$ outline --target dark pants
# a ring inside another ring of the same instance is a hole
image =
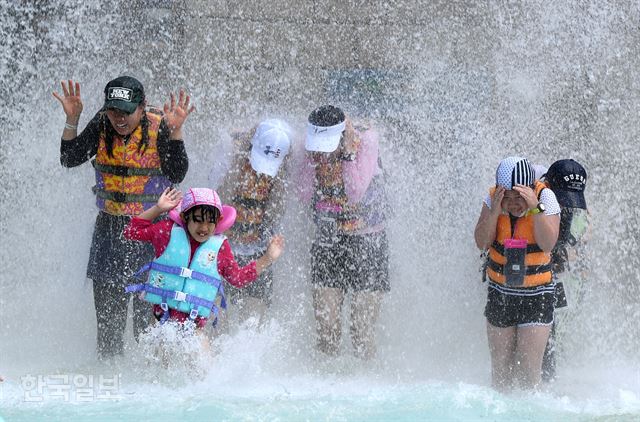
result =
[[[262,300],[266,305],[270,305],[273,291],[273,270],[271,266],[263,270],[263,271],[254,282],[240,289],[236,288],[225,281],[225,293],[228,297],[230,302],[235,305],[242,302],[243,298],[249,297]],[[236,260],[240,266],[245,266],[252,261],[256,260],[264,254],[264,251],[253,255],[235,255]]]
[[[125,293],[123,285],[93,280],[93,285],[97,324],[97,350],[100,360],[124,353],[124,334],[127,318],[127,310],[130,299],[133,295],[133,331],[135,339],[145,330],[149,323],[150,309],[150,304],[139,299],[137,295]]]
[[[154,258],[153,247],[148,243],[128,240],[123,237],[123,230],[132,218],[128,216],[114,216],[100,211],[96,219],[87,271],[87,277],[93,280],[94,295],[97,323],[97,349],[100,359],[123,353],[124,345],[123,337],[127,318],[127,310],[132,294],[125,293],[124,289],[126,285],[144,281],[133,279],[134,273]],[[136,341],[139,335],[147,326],[152,307],[149,303],[139,300],[136,295],[133,302],[133,322],[134,334]]]

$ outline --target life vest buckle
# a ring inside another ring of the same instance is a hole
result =
[[[186,293],[179,291],[177,291],[176,290],[174,299],[177,301],[183,302],[186,301]]]
[[[195,308],[191,310],[190,315],[189,314],[190,319],[195,320],[195,319],[198,315],[198,310],[199,309]]]
[[[192,271],[190,268],[182,267],[181,268],[180,277],[191,278],[192,276]]]
[[[160,304],[161,309],[165,312],[167,312],[169,308],[168,309],[168,304],[165,302],[164,302]]]

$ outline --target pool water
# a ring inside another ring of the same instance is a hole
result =
[[[439,380],[420,374],[389,368],[382,357],[367,363],[347,355],[328,359],[305,349],[292,351],[282,344],[287,331],[273,322],[267,328],[249,328],[217,338],[214,342],[213,356],[184,359],[184,354],[178,353],[167,364],[155,359],[147,346],[162,333],[156,332],[145,338],[135,350],[138,355],[129,353],[123,358],[109,363],[87,362],[74,368],[58,368],[40,376],[20,374],[10,375],[0,388],[0,415],[9,421],[56,420],[258,420],[302,421],[307,420],[349,421],[356,420],[400,420],[585,421],[630,421],[640,419],[640,372],[630,366],[585,369],[564,365],[555,382],[536,392],[516,391],[503,395],[490,388],[488,362],[478,362],[478,369],[469,368],[466,380]],[[188,344],[166,342],[164,347],[188,350]]]

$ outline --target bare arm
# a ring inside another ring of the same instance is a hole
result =
[[[497,222],[502,210],[501,205],[504,194],[504,187],[498,186],[495,191],[491,200],[492,207],[491,209],[484,203],[474,232],[474,236],[477,247],[482,250],[486,249],[494,242],[496,235]]]
[[[283,235],[275,235],[271,240],[265,253],[261,257],[256,260],[256,271],[258,275],[260,274],[280,257],[284,249],[284,243],[285,241]]]
[[[477,247],[482,250],[487,249],[493,242],[495,240],[496,234],[497,221],[500,214],[494,212],[484,204],[483,205],[482,210],[474,231],[474,236]]]
[[[558,214],[552,215],[545,215],[544,213],[540,213],[533,216],[534,222],[534,234],[536,242],[541,249],[545,252],[551,252],[557,241],[559,233],[560,216]]]
[[[141,213],[136,217],[150,221],[153,221],[164,213],[169,211],[177,206],[182,201],[182,193],[176,189],[172,188],[166,188],[158,200],[157,204]]]

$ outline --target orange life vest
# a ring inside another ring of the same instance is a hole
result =
[[[503,270],[507,260],[504,254],[504,240],[511,238],[527,240],[525,262],[526,270],[523,287],[532,287],[550,283],[552,278],[550,253],[545,252],[535,243],[533,215],[526,215],[517,219],[514,232],[512,234],[510,215],[501,214],[498,219],[496,230],[496,237],[489,250],[487,273],[491,281],[504,285],[506,280]],[[546,187],[543,183],[536,181],[534,192],[539,199],[540,194]],[[492,188],[490,194],[492,198],[496,188]]]
[[[313,200],[315,216],[319,219],[326,217],[335,219],[337,228],[340,233],[351,233],[382,224],[386,219],[386,209],[388,202],[384,186],[384,175],[378,175],[374,176],[363,197],[357,204],[350,204],[346,192],[343,176],[342,160],[334,153],[328,156],[321,154],[311,155],[315,166],[315,191]],[[361,140],[360,136],[370,128],[356,128],[356,147],[360,147]],[[378,165],[382,167],[381,163],[378,157]]]
[[[273,187],[274,178],[261,174],[257,174],[247,159],[242,168],[241,175],[241,180],[237,184],[231,204],[236,209],[237,215],[234,225],[225,233],[230,240],[242,244],[249,244],[261,241],[265,236],[265,231],[269,229],[263,225],[266,210],[271,191]]]
[[[158,112],[147,110],[146,115],[148,122],[148,144],[141,149],[142,129],[141,124],[132,132],[127,142],[117,134],[113,136],[113,142],[112,155],[109,155],[105,141],[106,135],[102,129],[100,136],[97,154],[93,163],[96,175],[96,184],[93,189],[95,193],[98,208],[112,215],[138,215],[155,204],[160,195],[172,183],[162,174],[160,158],[157,147],[158,133],[162,117]]]

